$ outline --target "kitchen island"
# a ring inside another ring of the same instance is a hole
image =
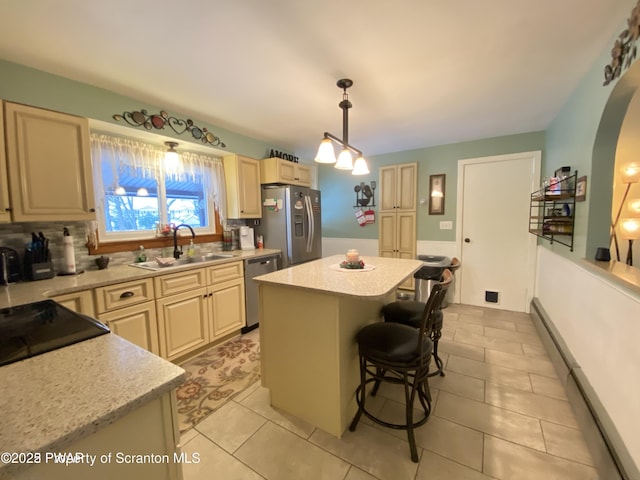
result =
[[[260,276],[253,279],[259,284],[262,384],[269,389],[272,405],[340,438],[356,411],[355,392],[359,382],[358,352],[355,337],[358,331],[365,326],[381,319],[380,311],[383,304],[395,300],[396,288],[422,266],[422,262],[417,260],[376,257],[363,257],[366,269],[352,271],[338,267],[344,256],[336,255]]]

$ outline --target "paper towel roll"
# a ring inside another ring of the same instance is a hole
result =
[[[68,273],[71,274],[76,273],[75,253],[74,249],[73,238],[72,236],[63,236],[63,267],[64,273]]]

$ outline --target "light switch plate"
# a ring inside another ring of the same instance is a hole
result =
[[[451,221],[440,221],[440,229],[443,230],[452,230],[453,226],[453,222]]]

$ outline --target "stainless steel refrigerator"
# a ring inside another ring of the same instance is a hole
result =
[[[264,185],[262,189],[262,216],[258,225],[254,225],[255,235],[262,235],[265,248],[281,249],[282,253],[279,267],[284,268],[322,257],[321,200],[321,192],[306,187],[283,185]]]

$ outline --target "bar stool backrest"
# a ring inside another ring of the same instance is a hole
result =
[[[436,310],[440,309],[442,302],[446,295],[448,289],[452,282],[453,276],[449,269],[445,269],[442,274],[442,281],[433,285],[430,295],[425,305],[420,324],[420,329],[418,338],[419,343],[418,346],[420,359],[423,355],[424,339],[431,334],[433,329],[434,315]]]

